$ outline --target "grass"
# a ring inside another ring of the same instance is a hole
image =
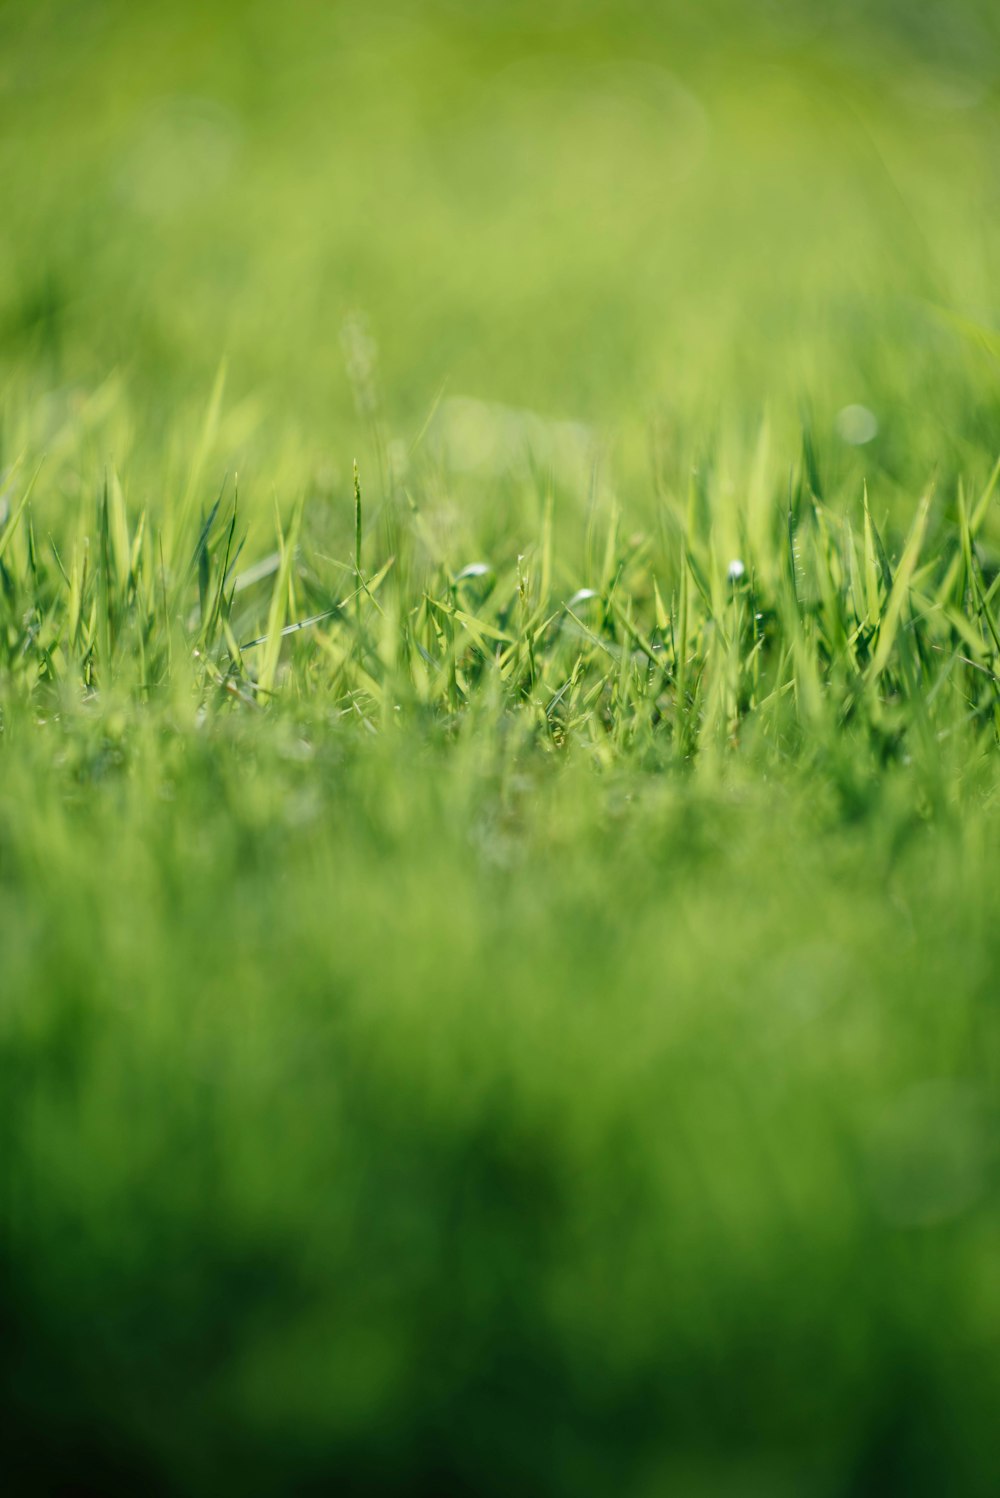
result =
[[[1000,547],[993,159],[998,121],[992,10],[967,1],[922,30],[890,5],[755,16],[677,6],[464,12],[450,6],[242,8],[0,7],[0,161],[0,419],[0,1423],[14,1492],[816,1495],[993,1493],[1000,1358],[996,888],[1000,869]]]

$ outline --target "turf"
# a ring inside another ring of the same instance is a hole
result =
[[[247,7],[0,5],[0,1276],[0,1439],[11,1490],[32,1493],[707,1495],[994,1494],[1000,1474],[1000,1164],[997,892],[1000,867],[1000,524],[996,17],[970,0],[914,18],[896,7],[552,6]]]

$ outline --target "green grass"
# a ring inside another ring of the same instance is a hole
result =
[[[898,7],[558,6],[249,7],[0,4],[0,1020],[0,1436],[8,1487],[17,1493],[746,1495],[993,1494],[1000,1461],[1000,1015],[1000,595],[997,20],[973,0],[915,17]]]

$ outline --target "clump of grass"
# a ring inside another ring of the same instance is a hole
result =
[[[712,522],[664,501],[657,528],[625,535],[617,507],[610,508],[597,571],[582,577],[557,555],[550,518],[537,536],[518,536],[486,564],[431,558],[421,544],[421,506],[409,495],[392,525],[398,548],[364,573],[361,482],[355,464],[353,560],[340,563],[311,543],[302,502],[277,527],[276,550],[248,563],[235,483],[196,521],[190,504],[166,522],[130,510],[117,475],[97,480],[94,519],[69,529],[49,523],[17,467],[8,478],[7,520],[0,538],[4,698],[45,711],[65,693],[123,694],[134,701],[187,688],[208,709],[254,710],[282,698],[323,699],[375,732],[426,711],[455,732],[483,706],[522,719],[531,738],[555,750],[572,739],[588,744],[604,763],[634,752],[684,761],[737,748],[747,737],[781,755],[794,743],[833,744],[841,734],[862,735],[886,757],[914,753],[932,766],[940,740],[959,734],[972,752],[995,741],[1000,723],[1000,569],[980,540],[995,494],[1000,464],[970,505],[961,481],[952,505],[927,493],[915,503],[910,531],[884,542],[867,493],[834,509],[817,496],[805,464],[794,474],[788,507],[778,502],[776,474],[763,481],[773,498],[749,535],[747,513],[729,510],[723,524],[745,536],[744,555],[728,564]]]

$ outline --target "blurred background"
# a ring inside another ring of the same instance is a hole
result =
[[[821,444],[865,448],[864,465],[896,482],[923,482],[931,465],[959,464],[996,426],[1000,247],[1000,17],[990,0],[685,2],[395,0],[393,4],[179,2],[157,8],[104,0],[0,4],[0,369],[8,432],[50,444],[73,401],[90,400],[94,428],[112,402],[108,378],[127,388],[132,420],[96,443],[128,474],[153,482],[135,446],[155,445],[183,411],[204,406],[222,357],[227,358],[227,420],[220,462],[294,483],[344,473],[356,451],[369,458],[371,407],[408,448],[422,431],[446,466],[481,477],[525,450],[575,481],[574,459],[589,442],[614,455],[622,479],[642,480],[683,431],[756,424],[765,409],[795,432],[808,404]]]

